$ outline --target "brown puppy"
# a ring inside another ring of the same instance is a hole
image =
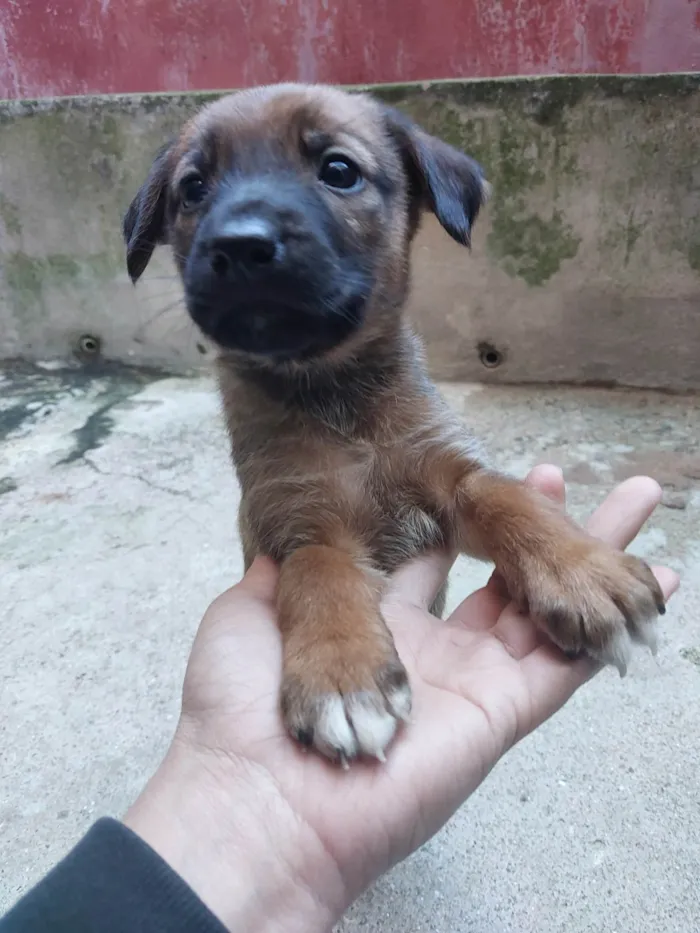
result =
[[[623,671],[633,640],[653,646],[652,620],[664,609],[662,593],[646,564],[587,536],[534,491],[485,467],[474,442],[427,378],[419,344],[402,315],[409,279],[409,247],[423,209],[431,210],[452,238],[466,246],[486,188],[476,163],[373,99],[327,87],[286,85],[243,91],[208,105],[159,155],[124,219],[128,271],[136,282],[158,243],[170,243],[180,272],[190,316],[220,348],[218,372],[242,495],[240,526],[247,566],[259,552],[280,562],[278,605],[285,652],[281,707],[286,726],[297,739],[342,764],[362,753],[380,757],[412,705],[407,677],[379,608],[384,575],[425,549],[447,546],[495,562],[513,598],[565,652],[588,654]]]

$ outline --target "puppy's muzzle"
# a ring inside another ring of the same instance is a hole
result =
[[[343,233],[324,201],[301,181],[277,177],[238,179],[223,184],[212,206],[199,225],[183,274],[189,314],[204,332],[223,347],[258,354],[297,358],[320,352],[346,338],[360,323],[363,304],[371,288],[371,280],[350,251],[344,248]]]

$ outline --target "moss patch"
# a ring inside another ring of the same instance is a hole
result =
[[[694,300],[700,267],[700,182],[696,154],[700,112],[700,75],[666,75],[655,77],[585,76],[415,83],[365,88],[481,162],[493,187],[493,198],[474,232],[475,252],[487,254],[484,266],[508,300],[528,289],[570,287],[612,295],[610,315],[625,306],[627,294],[662,300],[658,293],[668,268],[680,267],[688,300]],[[0,159],[3,165],[4,198],[0,197],[0,228],[5,236],[0,300],[19,320],[34,315],[26,332],[36,334],[45,320],[69,307],[96,321],[103,312],[102,293],[124,275],[120,219],[142,180],[159,145],[200,108],[225,92],[72,98],[0,103]],[[31,157],[36,185],[26,183],[26,158]],[[523,302],[537,307],[540,294],[533,294]]]
[[[564,221],[561,214],[555,211],[549,221],[536,214],[527,215],[524,210],[517,216],[505,216],[501,211],[496,215],[488,240],[490,251],[502,259],[504,269],[513,276],[518,276],[531,286],[542,285],[558,271],[563,260],[573,258],[578,251],[580,239]]]
[[[475,158],[482,166],[493,187],[493,197],[489,205],[492,227],[486,245],[491,256],[509,275],[520,278],[531,286],[543,286],[559,269],[563,261],[576,255],[581,239],[565,220],[564,207],[559,205],[579,179],[577,140],[568,130],[566,108],[572,106],[581,94],[563,90],[553,97],[551,92],[535,94],[526,107],[520,97],[513,98],[504,92],[499,110],[465,105],[457,87],[451,86],[449,98],[442,94],[442,85],[438,92],[427,91],[393,102],[430,132]],[[546,211],[533,206],[536,202],[551,205]]]
[[[4,224],[8,234],[14,236],[19,236],[22,231],[19,209],[0,191],[0,218]]]
[[[700,238],[692,241],[688,246],[688,261],[690,265],[695,271],[700,273]]]
[[[4,260],[4,271],[9,300],[16,312],[27,312],[37,307],[43,307],[45,291],[50,288],[65,290],[72,288],[83,290],[88,286],[112,281],[121,270],[123,259],[108,253],[99,253],[86,256],[74,257],[63,254],[55,254],[42,258],[31,257],[22,252],[7,255]]]

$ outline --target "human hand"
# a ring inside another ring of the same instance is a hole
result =
[[[326,931],[366,886],[433,835],[480,783],[507,750],[559,708],[596,670],[589,660],[570,661],[539,634],[534,625],[507,604],[497,578],[465,600],[446,622],[435,619],[427,610],[448,569],[449,559],[435,555],[406,566],[392,580],[382,608],[411,681],[414,700],[412,722],[398,735],[385,764],[358,761],[347,773],[290,741],[277,711],[281,670],[281,644],[273,609],[277,570],[270,560],[257,560],[242,582],[214,601],[200,626],[186,674],[181,721],[167,759],[125,821],[174,867],[230,929]],[[628,545],[659,502],[660,489],[652,479],[635,478],[617,487],[591,518],[587,530],[619,547]],[[539,467],[528,480],[563,505],[563,479],[555,468]],[[667,599],[679,584],[673,571],[654,569]]]

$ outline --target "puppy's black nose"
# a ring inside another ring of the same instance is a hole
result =
[[[237,267],[253,271],[267,267],[280,260],[283,252],[283,245],[278,232],[269,221],[259,218],[242,217],[228,220],[211,238],[209,245],[210,259],[213,270],[217,275],[225,276]]]

